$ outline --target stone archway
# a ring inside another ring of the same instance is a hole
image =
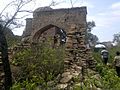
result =
[[[58,46],[62,45],[66,43],[66,39],[67,37],[66,33],[63,29],[51,24],[49,25],[48,25],[42,28],[34,34],[33,38],[33,42],[37,42],[35,43],[41,42],[45,42],[45,40],[48,41],[47,39],[51,39],[52,42],[53,40],[52,45],[57,46]]]

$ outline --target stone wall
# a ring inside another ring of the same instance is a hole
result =
[[[76,8],[60,9],[49,9],[44,11],[42,8],[42,10],[40,9],[36,9],[33,14],[33,18],[31,20],[30,18],[26,19],[26,26],[25,30],[23,34],[23,36],[30,36],[28,35],[33,36],[29,38],[33,40],[34,40],[34,35],[35,37],[37,32],[38,34],[38,31],[42,31],[40,30],[49,25],[51,25],[56,26],[60,28],[61,28],[67,32],[69,31],[70,27],[74,25],[74,24],[77,25],[76,31],[80,29],[81,25],[82,26],[86,28],[86,16],[87,12],[86,7],[78,7]],[[86,29],[81,30],[83,29],[80,30],[82,31],[86,31]],[[32,22],[32,26],[31,24]]]
[[[61,28],[67,32],[70,30],[70,26],[71,28],[74,24],[75,25],[77,26],[75,30],[77,31],[78,29],[78,32],[81,26],[82,26],[86,28],[86,16],[87,12],[86,14],[86,8],[84,7],[80,7],[82,8],[78,8],[62,9],[55,9],[47,11],[37,11],[36,13],[36,10],[33,14],[33,28],[32,35],[34,40],[34,35],[43,28],[49,25],[53,25],[58,27]],[[87,30],[85,29],[82,30],[83,32]]]
[[[58,88],[63,88],[63,89],[68,87],[74,83],[77,83],[72,79],[75,78],[79,78],[82,74],[82,70],[85,69],[91,65],[93,66],[92,57],[89,49],[87,49],[86,44],[85,37],[86,39],[86,16],[87,12],[86,7],[75,7],[77,8],[59,9],[53,9],[43,10],[43,7],[41,11],[41,9],[36,9],[33,14],[33,18],[31,22],[32,22],[32,27],[30,26],[32,29],[33,30],[26,28],[27,35],[31,33],[30,42],[37,42],[42,32],[43,32],[53,27],[58,27],[62,29],[66,32],[67,36],[67,38],[65,46],[65,57],[64,64],[65,68],[64,69],[64,73],[60,76],[61,78],[58,83],[60,83],[55,87]],[[30,25],[25,25],[28,26]]]

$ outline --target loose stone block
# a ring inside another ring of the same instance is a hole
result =
[[[64,77],[60,80],[61,83],[65,83],[69,82],[72,78],[72,75],[68,75]]]

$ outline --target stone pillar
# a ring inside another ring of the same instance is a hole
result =
[[[70,27],[68,32],[67,33],[67,37],[65,53],[66,53],[64,64],[64,73],[60,76],[62,77],[60,81],[61,84],[58,85],[59,88],[66,88],[70,86],[74,83],[74,84],[77,82],[74,82],[74,78],[80,78],[82,69],[82,67],[87,68],[86,65],[87,67],[86,59],[87,55],[86,57],[87,53],[86,52],[87,48],[86,50],[85,39],[85,32],[86,30],[85,25],[81,25],[73,24]],[[78,81],[80,84],[80,79]],[[82,26],[84,27],[81,27]]]
[[[66,48],[68,53],[71,54],[70,56],[68,55],[69,58],[71,55],[73,62],[73,64],[76,64],[78,66],[86,66],[86,58],[85,54],[86,52],[85,37],[85,32],[86,30],[85,25],[71,25],[70,31],[68,33],[68,39],[66,44]]]

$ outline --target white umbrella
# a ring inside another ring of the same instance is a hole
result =
[[[96,46],[95,44],[95,48],[103,48],[104,47],[105,49],[105,45],[101,44],[97,44]]]

